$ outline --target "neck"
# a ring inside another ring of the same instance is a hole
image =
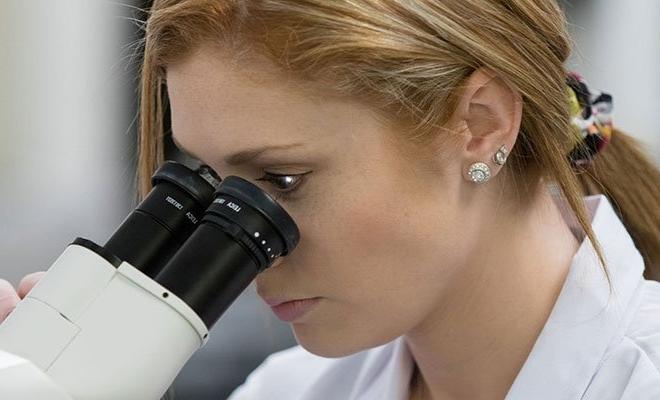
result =
[[[569,229],[547,188],[543,187],[542,191],[528,211],[505,215],[498,210],[485,229],[472,258],[462,268],[462,274],[452,286],[452,290],[443,297],[441,302],[425,320],[404,336],[419,373],[417,380],[421,389],[410,389],[426,393],[425,399],[503,399],[528,356],[552,309],[565,280],[573,257],[580,245]]]

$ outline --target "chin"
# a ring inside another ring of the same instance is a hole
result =
[[[361,335],[354,330],[349,332],[348,330],[338,328],[332,329],[325,325],[300,324],[292,323],[292,330],[296,340],[299,345],[309,352],[318,356],[328,358],[338,358],[348,356],[367,349],[381,345],[386,343],[394,338],[378,340],[380,339],[370,335],[368,330],[365,335]]]

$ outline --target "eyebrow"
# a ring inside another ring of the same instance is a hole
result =
[[[235,166],[244,164],[255,159],[268,151],[279,150],[284,150],[297,147],[300,147],[304,145],[303,143],[290,143],[292,144],[280,145],[269,145],[251,149],[243,150],[229,155],[224,158],[225,163],[230,166]],[[201,161],[201,158],[185,150],[172,134],[171,136],[172,140],[179,150],[191,157]]]

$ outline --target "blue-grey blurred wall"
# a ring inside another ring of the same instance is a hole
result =
[[[3,206],[0,210],[0,257],[3,277],[15,283],[24,273],[45,269],[76,235],[99,241],[104,239],[122,219],[129,205],[131,188],[126,184],[133,173],[130,163],[133,138],[127,130],[133,106],[127,84],[133,77],[125,76],[119,68],[122,39],[130,25],[118,17],[122,9],[113,3],[94,1],[2,0],[0,6],[0,191]]]

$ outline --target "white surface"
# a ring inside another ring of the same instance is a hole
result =
[[[204,346],[208,340],[208,330],[204,322],[195,312],[191,307],[178,297],[145,274],[126,262],[123,262],[116,271],[123,275],[128,279],[144,290],[150,292],[154,297],[167,304],[184,318],[197,333],[200,344],[200,348]],[[168,293],[168,297],[164,298],[162,296],[163,293]]]
[[[103,258],[93,251],[81,245],[69,245],[48,269],[46,273],[29,292],[28,296],[45,302],[63,314],[70,320],[77,321],[99,294],[109,283],[116,273],[116,269]]]
[[[185,364],[204,342],[203,337],[207,332],[202,322],[186,304],[172,293],[165,299],[161,295],[166,289],[124,261],[117,270],[95,252],[78,245],[69,245],[42,279],[19,304],[0,327],[0,349],[29,360],[33,366],[39,367],[58,385],[75,400],[159,400]],[[26,371],[26,379],[32,379],[30,371]]]
[[[80,330],[77,326],[61,316],[57,310],[38,300],[28,297],[18,303],[16,308],[0,326],[0,350],[8,351],[15,355],[28,359],[35,366],[46,372],[53,362],[76,336]]]
[[[38,368],[33,365],[28,361],[13,354],[5,352],[0,350],[0,399],[15,400],[73,400],[45,374]]]

